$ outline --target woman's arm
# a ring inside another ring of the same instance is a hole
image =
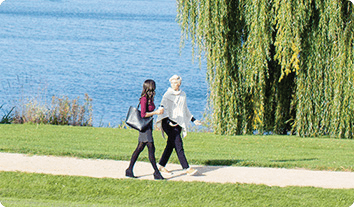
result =
[[[158,109],[152,112],[147,112],[145,113],[145,117],[150,117],[154,115],[164,114],[163,113],[164,109],[162,108],[158,108]]]
[[[146,117],[147,111],[147,98],[143,96],[142,98],[141,96],[140,102],[141,112],[141,116],[142,118]]]
[[[162,114],[164,110],[162,107],[152,112],[147,112],[147,99],[146,97],[142,97],[140,101],[141,109],[141,116],[142,118],[149,117],[153,116],[154,115]]]

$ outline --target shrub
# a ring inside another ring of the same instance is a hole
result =
[[[13,119],[13,123],[20,123],[18,124],[27,123],[47,124],[60,125],[88,126],[92,126],[92,99],[86,93],[84,103],[80,106],[80,96],[76,99],[71,100],[65,96],[61,98],[54,96],[52,97],[52,101],[50,106],[44,105],[40,103],[36,100],[30,100],[26,103],[21,106],[21,111],[15,111],[15,115]]]
[[[12,113],[15,107],[14,107],[8,112],[4,112],[4,114],[1,118],[0,120],[0,124],[11,124],[13,117],[12,118]],[[0,106],[0,109],[4,110],[3,109],[4,104]]]

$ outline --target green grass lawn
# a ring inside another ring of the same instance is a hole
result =
[[[321,170],[350,171],[354,171],[354,140],[322,138],[301,138],[294,136],[263,136],[259,135],[251,136],[222,136],[209,133],[188,133],[188,135],[184,140],[185,153],[190,164],[248,166],[292,168],[301,168]],[[137,144],[138,132],[134,130],[129,130],[113,128],[76,127],[66,126],[37,125],[0,125],[0,151],[7,152],[46,155],[71,156],[86,158],[95,158],[121,160],[129,160],[131,155]],[[161,155],[167,141],[163,139],[160,131],[154,131],[154,136],[157,161]],[[140,155],[139,160],[148,161],[147,149]],[[175,152],[171,157],[170,162],[175,163],[179,163]]]
[[[0,201],[5,207],[14,206],[141,206],[332,206],[343,206],[348,207],[354,203],[354,189],[345,190],[337,189],[327,189],[308,187],[272,187],[261,185],[235,184],[223,184],[195,182],[154,181],[126,179],[103,179],[68,176],[59,176],[12,172],[0,172]],[[354,140],[319,138],[301,138],[293,136],[222,136],[206,133],[190,133],[184,140],[184,145],[187,158],[191,164],[275,167],[347,171],[353,171],[354,155]],[[129,160],[131,155],[137,144],[138,131],[120,129],[41,125],[0,125],[0,151],[44,155],[73,156],[78,157],[123,160]],[[154,131],[157,160],[161,155],[165,142],[160,131]],[[140,155],[140,160],[148,161],[147,149]],[[175,152],[171,158],[170,162],[179,163]]]
[[[0,175],[0,200],[4,206],[8,207],[41,206],[177,206],[243,206],[247,207],[252,206],[314,206],[318,207],[325,206],[331,207],[338,206],[342,206],[349,207],[354,201],[354,189],[350,190],[339,190],[305,187],[272,187],[261,185],[235,184],[223,184],[195,182],[153,181],[146,180],[95,178],[67,176],[60,176],[7,172],[2,172]]]

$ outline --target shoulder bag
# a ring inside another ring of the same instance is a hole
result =
[[[141,117],[141,111],[137,108],[139,108],[140,102],[136,108],[132,106],[129,108],[126,119],[126,124],[134,129],[138,130],[139,131],[145,131],[149,125],[152,120],[153,120],[153,116],[144,118]]]

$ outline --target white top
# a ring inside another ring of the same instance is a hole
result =
[[[157,125],[162,131],[163,136],[164,136],[163,131],[161,124],[162,119],[167,118],[168,118],[182,127],[182,137],[186,137],[188,129],[189,125],[190,127],[190,122],[192,118],[193,117],[188,108],[186,100],[186,95],[184,91],[176,91],[171,88],[168,88],[168,89],[164,95],[161,102],[161,107],[162,105],[164,109],[164,113],[160,115],[158,115],[157,120]]]

